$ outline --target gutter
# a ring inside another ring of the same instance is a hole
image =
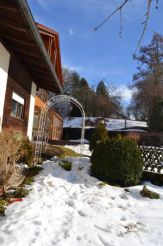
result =
[[[59,91],[59,92],[63,94],[63,90],[61,86],[57,76],[51,62],[49,58],[49,56],[46,50],[43,42],[41,38],[38,30],[35,23],[34,19],[27,3],[26,0],[17,0],[20,6],[20,9],[23,14],[25,17],[27,22],[28,22],[30,29],[32,32],[36,42],[39,46],[40,50],[42,51],[43,57],[46,63],[50,69],[51,72],[53,76],[55,81],[57,84]]]

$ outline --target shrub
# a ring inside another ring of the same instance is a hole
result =
[[[62,163],[61,161],[59,165],[63,168],[63,169],[67,171],[71,171],[72,167],[72,163],[68,161],[64,160],[62,160]]]
[[[98,185],[101,189],[103,187],[107,185],[109,184],[106,182],[99,182]]]
[[[6,188],[5,188],[7,183],[9,183],[9,181],[15,174],[15,168],[16,162],[23,162],[29,165],[33,164],[32,163],[33,157],[33,150],[32,145],[27,137],[24,137],[21,133],[17,132],[9,131],[2,131],[0,134],[0,147],[1,145],[0,152],[0,193],[4,193]]]
[[[7,204],[6,200],[4,200],[0,199],[0,215],[4,216],[5,215],[5,211]]]
[[[114,137],[117,139],[122,139],[122,135],[120,134],[118,134]]]
[[[28,190],[23,187],[21,187],[17,188],[17,189],[14,193],[14,197],[17,198],[21,198],[25,197],[29,194],[29,190]]]
[[[158,130],[163,131],[163,100],[162,100],[159,98],[158,97],[155,101],[154,105],[149,118],[149,127],[154,130]]]
[[[119,139],[113,139],[115,138],[102,142],[98,143],[95,147],[93,153],[91,157],[92,166],[91,167],[92,174],[96,177],[103,180],[103,181],[110,182],[114,184],[129,185],[134,185],[138,184],[142,174],[143,170],[143,161],[141,156],[141,152],[139,148],[134,141],[125,138]]]
[[[97,142],[102,141],[104,141],[108,139],[108,133],[106,129],[104,124],[103,123],[99,123],[95,129],[92,135],[90,140],[90,144],[89,149],[92,151],[97,143]]]
[[[157,193],[149,190],[146,186],[145,184],[143,187],[143,189],[144,190],[140,191],[140,193],[143,197],[147,197],[151,199],[159,199],[160,197],[161,196]]]
[[[3,193],[5,190],[5,185],[13,175],[14,175],[16,162],[17,162],[21,155],[21,151],[19,151],[21,144],[17,136],[18,135],[13,132],[9,131],[2,131],[0,134],[0,189]]]
[[[26,177],[23,182],[24,185],[31,185],[34,181],[34,177]]]
[[[19,150],[21,154],[21,155],[18,161],[26,164],[29,166],[31,166],[33,161],[34,151],[33,152],[33,147],[30,141],[27,137],[22,136],[20,139],[21,144]]]
[[[39,166],[32,166],[28,169],[27,173],[27,177],[33,177],[37,175],[37,173],[38,175],[40,171],[44,169],[43,168]]]

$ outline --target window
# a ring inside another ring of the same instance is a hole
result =
[[[23,98],[14,92],[13,91],[12,100],[12,106],[11,115],[20,119],[23,119],[24,113],[24,98]]]

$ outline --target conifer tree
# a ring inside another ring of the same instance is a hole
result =
[[[100,81],[97,86],[96,91],[96,95],[104,97],[107,97],[108,96],[108,92],[104,82],[102,81]]]
[[[89,149],[92,151],[97,143],[100,141],[104,141],[108,139],[108,132],[103,123],[99,123],[95,129],[93,134],[92,135],[90,140],[90,144]]]
[[[158,130],[163,131],[163,99],[162,101],[159,97],[155,102],[155,103],[152,110],[149,120],[149,127],[153,130]]]

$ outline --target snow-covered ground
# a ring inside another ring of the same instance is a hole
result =
[[[121,129],[125,128],[125,121],[124,119],[115,119],[107,118],[105,119],[106,123],[106,126],[107,130],[114,130]],[[64,128],[69,127],[74,128],[83,126],[82,125],[82,119],[81,117],[77,117],[75,118],[65,118],[63,124],[63,126]],[[126,125],[128,128],[137,127],[147,127],[147,123],[142,121],[127,120],[127,125]],[[86,120],[90,119],[89,120],[94,123],[95,122],[97,118],[95,117],[88,117],[90,118],[86,118]],[[90,128],[90,126],[86,126],[86,128]]]
[[[157,200],[151,200],[140,196],[140,192],[142,185],[129,188],[130,192],[126,192],[124,188],[119,188],[106,185],[101,188],[99,180],[89,175],[89,170],[90,162],[88,157],[84,158],[72,158],[73,165],[72,172],[64,171],[58,164],[59,160],[54,158],[54,161],[48,161],[43,164],[44,170],[37,176],[32,188],[32,190],[27,198],[23,199],[23,202],[9,205],[6,212],[6,216],[0,219],[0,246],[7,246],[67,246],[138,246],[142,245],[149,246],[155,245],[162,246],[163,242],[163,188],[147,184],[150,189],[157,192],[161,195],[161,199]],[[88,145],[85,145],[85,154],[89,154]]]

